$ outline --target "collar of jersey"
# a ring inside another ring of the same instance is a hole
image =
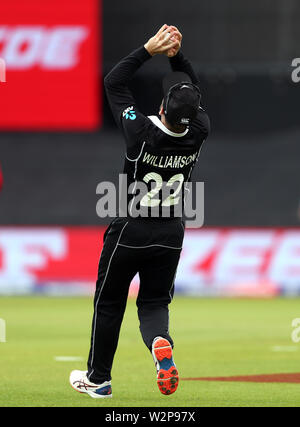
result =
[[[186,135],[188,133],[189,129],[187,126],[186,130],[182,133],[176,133],[169,130],[161,121],[157,116],[148,116],[149,119],[166,134],[175,137],[182,137]]]

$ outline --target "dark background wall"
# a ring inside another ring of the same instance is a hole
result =
[[[296,0],[257,0],[250,2],[243,2],[239,0],[219,0],[159,1],[143,2],[132,0],[129,5],[125,2],[116,2],[112,5],[104,0],[104,39],[103,52],[105,73],[122,57],[138,46],[144,43],[162,23],[172,23],[180,28],[183,34],[183,51],[193,62],[202,83],[203,99],[212,117],[214,131],[255,132],[281,130],[298,126],[298,105],[300,94],[300,86],[292,82],[291,75],[292,69],[291,65],[292,59],[299,57],[300,23],[300,2]],[[160,80],[168,68],[167,60],[159,57],[145,65],[132,86],[141,107],[146,113],[153,112],[153,106],[161,101]],[[106,123],[110,123],[110,115],[105,102],[105,113]]]
[[[201,81],[204,104],[211,117],[213,131],[202,152],[194,178],[205,182],[205,224],[248,226],[271,225],[299,225],[298,212],[300,172],[300,134],[299,113],[300,85],[291,81],[291,60],[300,56],[300,3],[295,0],[264,0],[248,3],[237,0],[209,1],[152,1],[110,2],[103,0],[103,76],[122,57],[143,43],[165,22],[177,25],[184,35],[183,50],[193,62]],[[102,181],[116,181],[122,168],[124,149],[121,135],[117,131],[104,97],[104,127],[93,133],[0,133],[0,157],[5,179],[5,187],[0,197],[0,224],[91,224],[108,223],[96,217],[96,185]],[[167,58],[156,57],[138,72],[131,87],[144,114],[156,113],[162,96],[160,86],[161,77],[169,69]]]
[[[213,65],[232,64],[248,64],[265,66],[267,62],[284,65],[299,54],[299,46],[300,30],[299,26],[300,12],[300,5],[298,0],[255,0],[248,2],[237,0],[189,0],[185,2],[177,0],[154,0],[150,2],[135,0],[128,2],[111,2],[104,0],[103,4],[104,12],[104,57],[106,61],[114,63],[123,54],[137,45],[143,43],[144,39],[151,36],[153,31],[164,23],[178,25],[184,35],[184,48],[188,55],[194,62]]]

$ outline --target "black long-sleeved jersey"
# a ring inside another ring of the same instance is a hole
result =
[[[210,123],[207,113],[200,107],[196,118],[183,133],[174,133],[167,128],[156,115],[147,117],[140,112],[132,95],[128,88],[128,84],[134,74],[151,56],[144,47],[140,47],[119,62],[105,78],[104,82],[107,95],[113,115],[126,140],[126,150],[124,173],[127,177],[128,207],[125,214],[134,217],[138,216],[167,217],[181,216],[184,197],[184,190],[186,183],[190,181],[192,171],[198,159],[201,148],[210,131]],[[190,63],[180,51],[175,57],[170,58],[170,64],[173,71],[182,71],[189,75],[193,83],[198,85],[198,80]]]

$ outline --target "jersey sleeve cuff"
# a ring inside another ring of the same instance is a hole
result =
[[[148,60],[152,57],[145,48],[144,46],[141,46],[133,52],[134,56],[142,63]]]
[[[169,58],[169,60],[170,64],[173,69],[177,69],[181,65],[184,60],[184,56],[181,50],[173,57]]]

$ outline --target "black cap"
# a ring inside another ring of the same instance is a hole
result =
[[[163,107],[168,122],[172,125],[189,125],[195,118],[200,106],[201,95],[198,87],[192,83],[191,79],[186,73],[180,72],[172,72],[163,79],[163,86],[164,100]]]

